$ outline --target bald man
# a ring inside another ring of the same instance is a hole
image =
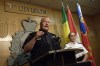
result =
[[[39,31],[31,33],[27,38],[25,41],[25,42],[22,48],[23,48],[25,53],[30,52],[31,54],[31,61],[34,60],[45,53],[51,50],[54,50],[61,49],[60,42],[59,43],[59,39],[60,38],[56,37],[56,35],[49,32],[48,32],[50,25],[50,21],[49,17],[43,17],[41,20],[40,24],[40,28]],[[40,62],[36,63],[30,63],[30,66],[47,66],[46,61],[48,60],[41,60]]]

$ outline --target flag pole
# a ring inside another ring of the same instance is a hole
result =
[[[64,5],[62,0],[61,0],[60,1],[62,5],[63,7]]]
[[[78,0],[76,0],[76,3],[78,3]]]

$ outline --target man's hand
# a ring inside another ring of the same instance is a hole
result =
[[[34,37],[35,38],[37,39],[43,35],[44,35],[44,32],[42,31],[37,31]]]

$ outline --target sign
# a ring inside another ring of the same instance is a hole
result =
[[[17,13],[31,15],[39,15],[46,16],[47,12],[46,8],[38,7],[39,6],[34,6],[29,4],[25,4],[17,2],[11,1],[12,2],[8,1],[10,2],[4,2],[4,11],[9,12]]]

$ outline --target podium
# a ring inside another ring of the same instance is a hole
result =
[[[49,51],[46,53],[45,53],[39,57],[33,60],[32,63],[42,62],[41,61],[41,60],[44,61],[46,61],[47,66],[66,66],[70,64],[76,63],[76,61],[75,54],[83,51],[82,49],[61,49],[59,50],[55,50]]]

